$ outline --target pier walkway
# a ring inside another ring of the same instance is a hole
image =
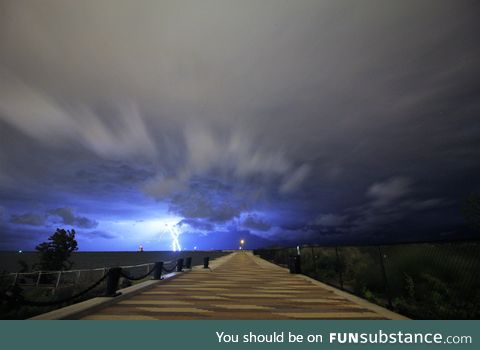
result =
[[[123,319],[253,319],[399,319],[403,317],[364,300],[320,283],[302,275],[290,274],[287,269],[275,265],[245,251],[233,253],[226,257],[220,258],[217,266],[210,269],[197,268],[168,280],[162,281],[129,298],[97,310],[83,317],[83,319],[106,320]]]

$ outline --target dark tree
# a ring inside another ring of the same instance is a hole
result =
[[[473,194],[472,193],[467,200],[463,208],[463,211],[465,218],[470,226],[475,230],[480,231],[480,196]]]
[[[41,255],[39,264],[37,266],[42,270],[66,270],[70,269],[73,263],[69,261],[72,252],[78,249],[78,245],[75,239],[75,231],[73,230],[57,229],[55,233],[48,238],[48,242],[44,242],[36,246],[36,249]]]

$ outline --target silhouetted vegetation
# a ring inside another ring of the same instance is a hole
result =
[[[480,277],[478,273],[480,266],[480,242],[450,242],[448,243],[424,243],[381,246],[335,247],[323,247],[307,246],[301,247],[302,273],[319,280],[362,297],[370,301],[392,309],[411,318],[422,319],[480,319]],[[296,254],[296,248],[286,249],[259,250],[255,251],[261,256],[278,264],[285,265],[288,261],[288,256]]]
[[[69,259],[72,252],[78,250],[78,244],[75,238],[75,230],[71,230],[57,229],[55,233],[48,238],[48,242],[44,242],[36,246],[36,250],[41,254],[40,261],[37,267],[41,270],[51,271],[56,270],[67,270],[71,268],[73,264]]]
[[[467,199],[465,204],[463,208],[463,213],[466,220],[470,227],[480,232],[480,196],[475,194],[471,194]]]

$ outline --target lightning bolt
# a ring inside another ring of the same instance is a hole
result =
[[[180,247],[179,237],[181,233],[181,232],[180,228],[176,225],[171,225],[165,224],[166,228],[166,230],[170,235],[172,242],[171,246],[173,251],[181,251],[181,245]]]

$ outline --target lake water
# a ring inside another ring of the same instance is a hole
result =
[[[227,251],[190,251],[174,252],[170,251],[124,252],[73,252],[71,259],[74,264],[71,269],[83,269],[131,265],[173,260],[180,258],[192,257],[192,265],[198,265],[203,264],[203,258],[207,256],[213,259],[229,253]],[[39,261],[39,255],[35,252],[16,252],[4,251],[0,253],[0,272],[17,272],[22,268],[18,261],[22,260],[26,262],[30,268]]]

